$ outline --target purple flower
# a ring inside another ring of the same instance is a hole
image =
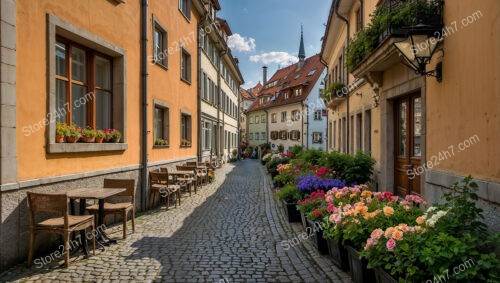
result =
[[[309,192],[318,190],[322,190],[327,191],[334,187],[343,187],[346,185],[346,181],[335,179],[329,179],[321,178],[312,174],[308,174],[308,175],[297,177],[296,180],[297,189],[303,192]]]

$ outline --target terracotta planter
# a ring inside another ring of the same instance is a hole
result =
[[[66,141],[66,137],[63,135],[56,135],[55,140],[56,143],[64,143]]]
[[[67,142],[70,143],[75,143],[81,138],[77,137],[67,136],[66,139]]]
[[[312,232],[313,238],[313,243],[317,249],[320,253],[321,254],[328,254],[329,252],[327,242],[325,238],[323,236],[323,231],[324,230],[320,229],[320,224],[310,220],[306,218],[308,226],[311,227],[308,230]]]
[[[376,283],[375,278],[374,269],[367,269],[367,260],[359,258],[359,252],[352,247],[348,245],[346,248],[348,253],[349,264],[351,277],[353,282],[358,283]]]
[[[398,281],[387,272],[383,269],[380,268],[376,268],[375,270],[375,274],[376,282],[379,283],[398,283]]]
[[[95,137],[82,137],[81,140],[82,142],[87,143],[94,143],[95,141]]]
[[[296,203],[288,203],[284,201],[282,201],[285,211],[285,213],[289,222],[301,222],[301,219],[299,211],[297,210]]]
[[[102,143],[104,139],[105,138],[96,137],[95,140],[96,143]]]
[[[327,239],[327,243],[329,254],[333,261],[335,265],[342,269],[342,270],[347,271],[349,270],[349,264],[347,250],[342,244],[338,243],[333,239]]]

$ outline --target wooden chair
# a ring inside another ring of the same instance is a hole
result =
[[[192,175],[190,176],[177,177],[176,179],[176,183],[181,184],[181,187],[185,189],[189,188],[189,194],[191,197],[191,187],[194,186],[195,193],[197,193],[197,189],[199,182],[199,181],[196,174],[196,166],[183,166],[177,165],[176,167],[178,171],[187,171],[192,172]]]
[[[178,185],[172,184],[172,182],[169,178],[168,169],[162,168],[158,171],[153,171],[149,172],[149,197],[150,203],[149,208],[154,204],[155,196],[158,192],[159,197],[165,196],[166,200],[166,208],[168,209],[170,206],[170,195],[175,194],[177,199],[175,203],[174,203],[177,208],[177,201],[181,205],[181,200],[180,189]],[[150,197],[153,193],[153,198]]]
[[[198,164],[198,162],[186,162],[186,166],[197,166]]]
[[[28,261],[28,266],[32,265],[35,240],[37,234],[42,233],[58,234],[63,236],[65,251],[65,266],[69,268],[69,263],[70,235],[72,232],[84,230],[88,228],[94,229],[94,215],[69,215],[68,198],[66,193],[62,194],[47,194],[28,192],[27,194],[29,210],[30,234]],[[59,216],[37,222],[35,218],[37,212],[44,212],[58,215]],[[93,253],[95,256],[95,235],[91,232],[93,243]]]
[[[104,217],[110,214],[121,215],[123,223],[123,239],[127,238],[127,217],[129,212],[131,212],[132,231],[135,233],[135,180],[131,179],[104,179],[104,188],[125,188],[126,191],[116,195],[117,196],[128,197],[132,198],[130,202],[124,202],[116,203],[104,202]],[[98,204],[94,204],[86,208],[90,213],[96,216],[98,215],[99,209]]]

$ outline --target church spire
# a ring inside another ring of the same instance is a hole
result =
[[[299,56],[299,67],[301,68],[304,64],[305,59],[306,57],[304,44],[303,31],[303,27],[301,24],[301,37],[299,51],[298,58]]]

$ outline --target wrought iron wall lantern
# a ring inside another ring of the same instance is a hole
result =
[[[416,74],[436,77],[438,82],[442,82],[442,62],[437,63],[435,69],[430,71],[426,71],[426,66],[430,63],[434,54],[438,49],[439,44],[443,41],[442,31],[442,27],[438,26],[431,26],[420,23],[415,26],[401,29],[406,32],[406,37],[400,41],[395,42],[394,45],[404,57],[404,64],[416,72]]]

